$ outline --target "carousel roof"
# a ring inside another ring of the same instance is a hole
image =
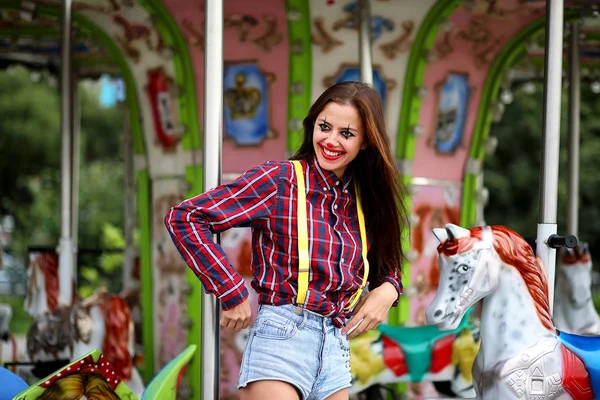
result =
[[[53,73],[59,74],[60,57],[62,0],[6,0],[0,10],[0,68],[5,68],[16,63],[25,65],[33,69],[47,69]],[[597,79],[600,75],[600,8],[597,0],[565,0],[565,15],[580,21],[580,50],[583,79]],[[74,69],[80,77],[97,77],[103,73],[118,74],[119,70],[117,62],[103,46],[75,19],[73,23],[74,32],[73,57]],[[132,6],[135,0],[74,0],[74,9],[76,13],[91,11],[105,13],[114,17],[106,21],[111,24],[115,22],[115,16]],[[544,47],[544,32],[530,40],[527,51],[530,64],[525,65],[528,69],[523,75],[538,79],[543,71]],[[495,2],[488,0],[464,0],[463,5],[467,7],[485,3],[487,8],[494,7]],[[523,3],[545,3],[547,0],[518,0]],[[566,55],[569,30],[565,28],[565,53]],[[336,2],[328,0],[328,4]],[[152,21],[147,22],[152,25]]]

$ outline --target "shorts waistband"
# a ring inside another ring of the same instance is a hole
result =
[[[299,326],[307,326],[319,330],[330,327],[335,327],[331,317],[324,316],[319,314],[291,304],[276,306],[264,304],[259,304],[259,311],[263,309],[268,312],[273,312],[290,319],[295,322]]]

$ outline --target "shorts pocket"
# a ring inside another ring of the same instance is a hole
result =
[[[256,322],[255,331],[256,336],[269,339],[282,340],[289,339],[295,335],[298,329],[294,321],[278,314],[271,312],[265,312],[260,315]]]

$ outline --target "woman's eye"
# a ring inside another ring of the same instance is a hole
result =
[[[347,130],[343,131],[341,131],[340,134],[345,138],[349,138],[354,136],[354,134]]]
[[[321,131],[325,131],[329,129],[328,125],[324,123],[320,123],[322,124],[319,124],[319,126],[321,130]]]
[[[470,268],[469,266],[465,264],[460,264],[462,265],[459,265],[457,270],[459,274],[464,274],[468,272]]]

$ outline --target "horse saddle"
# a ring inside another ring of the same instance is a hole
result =
[[[600,336],[582,336],[558,331],[558,340],[581,359],[585,365],[585,367],[588,372],[592,388],[596,399],[600,398]]]
[[[450,363],[452,348],[452,344],[457,333],[470,326],[469,319],[470,311],[468,311],[457,328],[453,330],[445,331],[440,331],[436,325],[428,325],[412,327],[394,326],[382,324],[376,329],[391,339],[398,344],[404,355],[406,364],[411,381],[419,383],[428,372],[438,372]],[[440,357],[446,360],[437,359],[435,358]]]

